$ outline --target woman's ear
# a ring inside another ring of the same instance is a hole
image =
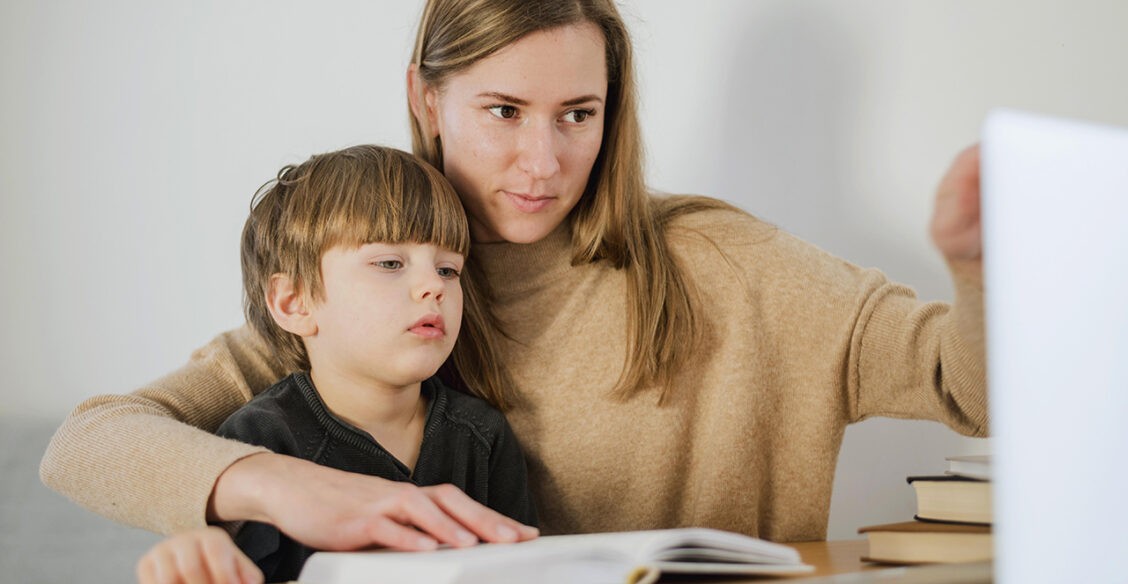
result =
[[[288,276],[279,273],[272,276],[266,294],[267,305],[273,319],[282,329],[299,336],[306,337],[316,334],[318,329],[315,317],[309,309],[307,297]]]
[[[414,117],[418,120],[424,131],[430,138],[438,137],[435,102],[437,98],[435,91],[431,88],[420,78],[417,65],[413,63],[407,69],[407,87],[409,106]]]

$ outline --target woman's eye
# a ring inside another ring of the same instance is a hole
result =
[[[564,115],[564,121],[570,123],[582,123],[590,116],[594,114],[594,111],[589,109],[581,109],[577,110],[571,110]]]
[[[398,260],[380,260],[373,263],[378,267],[387,270],[397,270],[403,267],[403,263]]]
[[[448,267],[441,267],[437,269],[438,276],[439,274],[441,278],[448,279],[454,279],[459,277],[460,275],[459,271],[454,268]]]
[[[489,107],[488,111],[496,117],[504,119],[511,119],[515,118],[518,112],[516,107],[511,105],[498,105]]]

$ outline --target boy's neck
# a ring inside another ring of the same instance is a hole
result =
[[[427,412],[427,404],[421,395],[421,383],[417,382],[406,386],[387,386],[369,379],[363,379],[340,374],[332,369],[313,368],[310,372],[311,379],[322,400],[332,413],[371,435],[378,443],[409,468],[414,468],[422,438]]]

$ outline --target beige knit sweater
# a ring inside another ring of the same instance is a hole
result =
[[[706,328],[706,346],[677,378],[673,401],[659,407],[655,388],[624,402],[608,396],[625,359],[625,276],[602,263],[570,267],[567,232],[561,229],[535,245],[487,244],[474,247],[498,295],[497,308],[515,339],[503,351],[524,404],[507,415],[525,450],[544,533],[579,532],[707,525],[781,541],[825,539],[834,468],[846,424],[874,416],[940,420],[963,434],[983,435],[987,427],[982,335],[981,289],[963,286],[954,305],[918,302],[908,288],[888,282],[878,271],[860,269],[749,216],[729,211],[709,211],[677,219],[669,235],[673,251],[690,278]],[[283,374],[271,369],[262,344],[245,327],[223,334],[195,353],[187,366],[130,395],[98,396],[81,404],[59,430],[44,458],[41,471],[44,482],[89,509],[125,523],[163,532],[204,524],[207,498],[217,477],[230,463],[258,449],[209,435],[227,415]]]

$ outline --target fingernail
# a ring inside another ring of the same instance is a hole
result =
[[[477,542],[477,538],[466,530],[460,530],[455,534],[459,544],[464,545],[471,545]]]
[[[424,537],[420,537],[417,541],[418,548],[421,550],[433,550],[437,548],[437,543],[433,539]]]
[[[514,541],[517,539],[518,535],[515,530],[505,525],[501,525],[496,528],[496,533],[501,540],[506,541]]]

